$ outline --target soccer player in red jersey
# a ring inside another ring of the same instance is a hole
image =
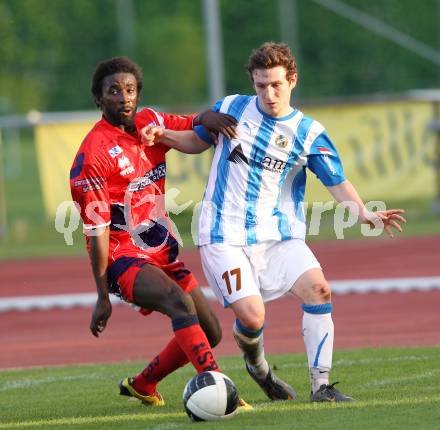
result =
[[[171,318],[174,336],[169,343],[142,372],[132,378],[126,378],[120,382],[120,394],[136,397],[146,404],[164,405],[163,397],[156,390],[158,382],[170,373],[189,362],[200,372],[219,369],[211,348],[221,340],[221,329],[218,321],[191,272],[178,259],[178,244],[173,235],[164,203],[164,191],[166,171],[165,154],[169,148],[159,145],[147,147],[140,140],[138,130],[147,124],[154,124],[176,130],[190,130],[197,117],[172,115],[156,112],[152,109],[144,109],[136,113],[142,87],[142,72],[138,65],[125,57],[117,57],[99,63],[93,76],[92,91],[95,102],[103,115],[84,139],[73,162],[70,174],[70,183],[73,200],[80,206],[86,237],[86,241],[97,289],[98,297],[91,319],[90,330],[96,338],[105,328],[113,310],[108,293],[114,294],[139,307],[144,315],[157,310]],[[234,124],[228,116],[220,114],[206,114],[201,121],[210,131],[227,133]]]

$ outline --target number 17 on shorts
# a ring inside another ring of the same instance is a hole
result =
[[[251,264],[242,247],[223,244],[211,244],[200,247],[201,260],[203,269],[206,277],[219,302],[225,307],[244,297],[255,295],[260,295],[258,284]]]

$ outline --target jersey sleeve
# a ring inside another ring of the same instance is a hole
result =
[[[180,131],[179,130],[193,130],[193,121],[197,114],[187,115],[179,115],[163,113],[158,113],[163,119],[163,126],[168,129]]]
[[[168,129],[180,131],[181,130],[193,130],[193,121],[197,114],[185,115],[168,114],[163,112],[157,112],[150,108],[145,108],[136,114],[135,123],[139,133],[143,127],[150,125],[156,125]],[[167,153],[172,148],[159,144],[155,145],[158,150],[160,149],[163,153]]]
[[[145,108],[136,114],[135,121],[136,126],[138,130],[148,125],[154,125],[174,130],[192,130],[193,126],[193,120],[197,115],[196,113],[188,115],[182,115],[170,114],[162,112],[157,112],[150,108]]]
[[[209,144],[213,145],[216,143],[211,136],[211,135],[206,128],[202,125],[198,125],[193,128],[198,137],[206,143]],[[214,112],[220,112],[221,107],[225,99],[221,99],[216,102],[210,109]]]
[[[109,165],[106,159],[101,156],[84,151],[78,153],[75,159],[70,172],[70,180],[71,194],[74,201],[79,205],[81,217],[83,221],[83,226],[85,231],[100,227],[108,226],[111,220],[110,215],[110,208],[108,187],[107,180],[109,176]]]
[[[307,166],[318,178],[325,186],[334,186],[340,184],[346,179],[344,174],[341,160],[333,143],[325,131],[323,131],[314,141],[311,147],[310,153],[308,157]]]
[[[204,126],[200,125],[194,127],[194,131],[201,140],[208,144],[213,145],[215,144],[215,142],[212,138],[210,134],[206,129]]]
[[[224,99],[220,99],[222,100],[218,100],[212,107],[211,110],[214,112],[220,112],[221,107],[224,101]]]

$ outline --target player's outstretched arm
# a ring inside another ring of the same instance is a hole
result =
[[[96,337],[105,329],[107,322],[111,315],[112,311],[112,307],[109,296],[107,273],[108,263],[109,241],[110,230],[108,226],[93,231],[94,234],[90,236],[90,258],[98,295],[97,301],[91,318],[90,329],[93,335]]]
[[[185,131],[178,131],[162,128],[164,127],[149,125],[141,129],[141,138],[142,142],[149,146],[159,143],[185,153],[194,154],[200,153],[210,147],[211,145],[201,140],[195,132],[191,130]]]
[[[360,222],[364,224],[368,224],[373,228],[383,228],[389,237],[394,237],[393,228],[398,232],[402,232],[402,226],[398,223],[406,223],[406,219],[400,215],[406,212],[402,209],[392,209],[381,211],[376,211],[372,212],[367,209],[364,204],[358,193],[350,181],[346,180],[340,184],[327,187],[329,191],[338,203],[344,204],[348,209],[352,211],[357,209],[357,214]]]

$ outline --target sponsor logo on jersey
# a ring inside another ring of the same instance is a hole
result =
[[[267,156],[262,160],[263,169],[273,172],[278,173],[282,173],[285,168],[287,164],[287,163],[281,160],[277,159],[272,159],[271,157]]]
[[[123,152],[121,147],[117,145],[116,145],[108,151],[109,155],[113,158],[115,158],[120,154]]]
[[[261,168],[265,170],[277,173],[281,173],[286,167],[287,163],[283,161],[278,159],[274,159],[268,156],[264,157],[264,159],[260,162],[253,160],[249,160],[244,154],[242,150],[241,143],[232,150],[228,158],[228,161],[238,164],[243,163],[254,167]]]
[[[231,152],[227,160],[236,163],[244,163],[249,165],[249,162],[247,158],[244,154],[242,150],[241,144],[237,144]]]
[[[286,136],[280,135],[276,137],[275,142],[276,146],[277,146],[281,148],[286,148],[286,147],[288,144],[288,140]]]
[[[257,127],[253,124],[249,123],[248,121],[244,121],[243,124],[243,126],[248,134],[253,137],[255,137],[257,131]]]
[[[75,181],[74,184],[75,187],[82,187],[82,191],[85,193],[89,191],[95,191],[103,188],[103,184],[106,180],[102,177],[91,177],[89,178],[84,178],[80,180]]]
[[[153,183],[156,182],[165,177],[166,173],[166,167],[165,163],[161,163],[146,173],[141,177],[134,180],[128,185],[128,191],[133,192],[137,192],[142,190]]]
[[[125,169],[120,171],[120,175],[123,176],[130,175],[128,174],[134,173],[135,170],[133,166],[130,166]]]
[[[120,169],[124,169],[129,166],[130,166],[130,160],[125,156],[121,156],[123,157],[118,158],[117,162]]]
[[[130,161],[126,156],[121,156],[123,157],[118,158],[118,165],[121,170],[120,173],[121,176],[125,176],[135,172],[135,170]]]

